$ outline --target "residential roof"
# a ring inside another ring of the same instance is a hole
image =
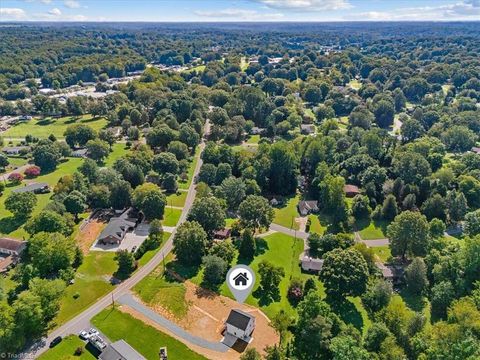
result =
[[[22,149],[30,150],[30,147],[28,146],[12,146],[10,147],[6,147],[2,148],[2,151],[7,152],[14,152],[24,150]]]
[[[226,323],[227,323],[234,326],[239,329],[243,330],[247,330],[246,329],[250,321],[254,319],[255,318],[251,315],[239,309],[232,309],[227,319]]]
[[[27,242],[10,238],[0,238],[0,247],[1,249],[5,249],[11,251],[19,252],[26,246]]]
[[[319,270],[321,270],[323,266],[324,260],[320,258],[314,258],[307,255],[304,255],[301,259],[302,267],[307,267],[311,270],[321,271]]]
[[[47,188],[50,186],[46,183],[32,183],[27,185],[26,185],[23,187],[18,188],[13,190],[12,192],[18,193],[29,192],[33,192],[37,190],[41,190],[45,188]]]
[[[225,229],[218,230],[213,234],[217,237],[228,237],[230,235],[231,231],[230,229],[224,228]]]
[[[472,147],[471,151],[476,153],[479,154],[480,154],[480,147]]]
[[[348,184],[347,183],[344,187],[344,192],[349,193],[359,193],[360,191],[358,187],[354,185]]]
[[[99,239],[103,239],[108,237],[112,237],[118,240],[123,240],[124,234],[128,229],[128,228],[135,227],[136,219],[131,218],[127,217],[129,216],[130,209],[128,209],[119,216],[111,218],[109,222],[99,236]]]
[[[103,351],[99,357],[99,359],[104,360],[146,360],[146,358],[144,357],[133,348],[129,344],[123,340],[120,340],[110,344],[104,351]]]
[[[298,207],[301,213],[302,211],[303,210],[309,211],[313,210],[317,210],[318,208],[318,201],[314,200],[303,200],[298,203]]]
[[[314,132],[315,130],[315,126],[312,124],[301,124],[301,130],[307,132]]]

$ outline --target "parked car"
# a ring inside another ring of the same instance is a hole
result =
[[[88,333],[91,336],[99,336],[99,331],[97,329],[93,328],[91,328]]]
[[[80,331],[79,336],[79,337],[84,340],[88,340],[90,336],[90,335],[87,331],[84,330]]]
[[[132,253],[136,253],[135,252],[137,248],[137,246],[133,246],[131,250]]]
[[[50,348],[52,348],[59,344],[62,340],[62,337],[61,336],[57,336],[57,337],[53,339],[49,345]]]

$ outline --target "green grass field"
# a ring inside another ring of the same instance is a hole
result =
[[[308,216],[311,221],[311,224],[309,232],[311,233],[315,233],[322,234],[327,230],[327,226],[321,224],[321,222],[319,218],[319,216],[312,214]]]
[[[97,131],[105,127],[108,123],[105,118],[94,118],[90,115],[82,115],[84,116],[74,117],[69,116],[55,119],[51,118],[40,119],[36,118],[26,122],[22,122],[8,129],[8,130],[1,134],[7,142],[9,138],[24,138],[28,133],[39,138],[46,138],[51,134],[58,138],[63,138],[63,135],[67,127],[73,124],[80,123],[88,125]]]
[[[182,210],[178,209],[168,208],[169,207],[165,208],[164,216],[162,220],[162,225],[165,226],[176,226],[177,223],[181,215]]]
[[[199,66],[195,66],[189,69],[183,71],[183,72],[188,73],[190,73],[196,71],[198,73],[203,72],[205,70],[206,66],[204,65],[197,65]]]
[[[112,150],[109,155],[105,161],[104,166],[107,167],[112,167],[116,160],[125,155],[130,151],[126,146],[124,143],[116,143],[112,145]]]
[[[68,286],[62,298],[60,310],[55,320],[56,324],[60,325],[73,317],[95,302],[97,299],[111,291],[115,287],[108,281],[117,268],[117,262],[114,260],[115,252],[95,252],[93,251],[84,257],[84,261],[77,271],[75,277],[75,284]],[[77,294],[80,295],[76,298],[73,296]]]
[[[49,350],[40,356],[39,355],[38,360],[72,360],[76,359],[85,360],[93,360],[97,358],[85,348],[85,343],[81,339],[74,335],[70,335],[72,336],[65,337],[60,344]],[[83,348],[83,353],[79,356],[75,355],[75,350],[80,347]]]
[[[198,160],[199,148],[197,147],[195,154],[191,163],[190,164],[187,174],[188,176],[188,180],[185,182],[181,182],[179,181],[178,185],[179,189],[188,189],[193,179],[193,174]]]
[[[5,209],[4,202],[10,193],[15,189],[24,186],[23,184],[13,187],[7,186],[3,194],[0,198],[0,234],[8,235],[14,237],[21,238],[27,234],[23,229],[24,223],[19,223],[16,218],[15,220],[9,211]],[[72,174],[79,167],[83,160],[78,158],[72,158],[58,165],[56,170],[50,173],[38,177],[32,180],[27,180],[30,182],[46,182],[53,188],[61,177],[67,174]],[[31,215],[36,215],[45,207],[52,196],[53,192],[37,195],[37,203]]]
[[[348,84],[348,86],[355,90],[359,90],[360,89],[362,85],[360,81],[355,79],[351,80]]]
[[[387,246],[382,246],[380,247],[372,247],[373,252],[374,252],[383,263],[387,262],[390,257],[391,259],[391,252],[389,247]]]
[[[297,210],[297,205],[300,199],[300,195],[287,199],[286,198],[287,203],[275,208],[275,214],[274,218],[273,223],[278,224],[284,226],[288,228],[297,229],[298,231],[298,224],[294,220],[295,218],[300,216]]]
[[[167,347],[169,358],[174,359],[178,359],[201,360],[205,358],[189,349],[186,345],[166,334],[125,313],[123,313],[116,309],[108,308],[97,315],[92,319],[92,323],[113,342],[122,339],[132,346],[138,352],[148,359],[158,359],[158,355],[160,347]]]
[[[360,236],[365,240],[370,240],[386,238],[385,231],[387,224],[385,221],[372,221],[368,224],[358,224],[358,228],[360,229]]]
[[[258,144],[260,140],[260,135],[251,135],[246,142],[248,144]]]
[[[183,207],[185,203],[186,199],[188,193],[184,191],[180,191],[180,192],[167,196],[167,206]]]

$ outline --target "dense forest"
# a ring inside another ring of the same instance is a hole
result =
[[[281,312],[272,320],[283,341],[265,350],[265,359],[446,359],[476,359],[480,357],[480,38],[479,23],[394,23],[294,24],[167,24],[17,25],[0,28],[0,115],[30,115],[35,117],[92,115],[107,118],[107,127],[97,132],[85,124],[70,124],[64,135],[64,142],[52,136],[45,140],[28,133],[33,163],[43,171],[52,171],[75,149],[87,146],[89,156],[75,172],[60,179],[46,208],[30,217],[31,200],[10,194],[5,202],[25,220],[30,243],[25,260],[13,270],[17,286],[7,294],[0,293],[0,345],[16,351],[43,334],[58,311],[60,294],[83,259],[71,237],[77,215],[88,209],[137,207],[151,222],[163,218],[165,195],[177,191],[180,182],[188,179],[188,168],[207,124],[210,129],[202,158],[204,163],[196,180],[197,197],[185,223],[178,226],[173,251],[181,265],[205,269],[204,282],[218,285],[233,257],[254,258],[256,254],[254,235],[274,222],[274,200],[298,197],[318,202],[322,233],[307,229],[310,255],[324,260],[321,274],[305,282],[289,278],[288,296],[294,310],[293,317]],[[390,256],[384,263],[403,269],[402,281],[394,284],[382,277],[375,252],[354,237],[364,224],[382,223],[384,237],[389,239]],[[95,84],[98,92],[116,91],[101,98],[71,97],[64,101],[40,93],[41,88],[60,89],[87,82]],[[340,311],[347,298],[358,298],[367,313],[369,327],[357,328]],[[262,288],[270,288],[272,302],[284,271],[266,262],[262,267]],[[117,138],[112,134],[115,127],[132,148],[109,167],[102,166]],[[227,218],[233,218],[231,244],[219,246],[213,241],[214,232],[225,228]],[[110,86],[107,80],[140,71],[142,75],[127,83]],[[352,199],[345,194],[345,184],[360,189]],[[244,146],[253,134],[260,134],[258,145]],[[156,65],[186,67],[187,71],[163,70]],[[245,352],[244,359],[258,359],[260,354]],[[149,237],[154,248],[158,234]],[[31,318],[22,315],[28,307]],[[51,304],[41,312],[43,302]],[[55,289],[47,291],[49,281]]]

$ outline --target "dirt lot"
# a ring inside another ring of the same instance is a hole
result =
[[[97,237],[106,225],[104,221],[100,219],[92,219],[80,230],[76,237],[76,240],[84,254],[88,253],[91,246],[94,242]]]
[[[243,310],[254,315],[256,319],[256,326],[253,336],[253,340],[248,346],[254,346],[261,354],[267,345],[273,345],[279,341],[279,337],[270,325],[270,322],[266,315],[257,308],[247,305],[238,303],[230,298],[224,297],[198,287],[187,280],[184,284],[186,288],[185,300],[190,304],[187,314],[183,319],[179,320],[157,305],[154,310],[185,329],[192,334],[210,341],[221,341],[224,324],[231,309],[236,308]],[[182,339],[175,337],[179,340],[185,343],[194,350],[210,359],[227,360],[236,360],[240,358],[241,353],[236,350],[230,350],[226,353],[218,353],[195,346],[193,346]],[[145,322],[173,336],[171,333],[132,310],[124,307],[123,311],[126,311],[141,319]]]

